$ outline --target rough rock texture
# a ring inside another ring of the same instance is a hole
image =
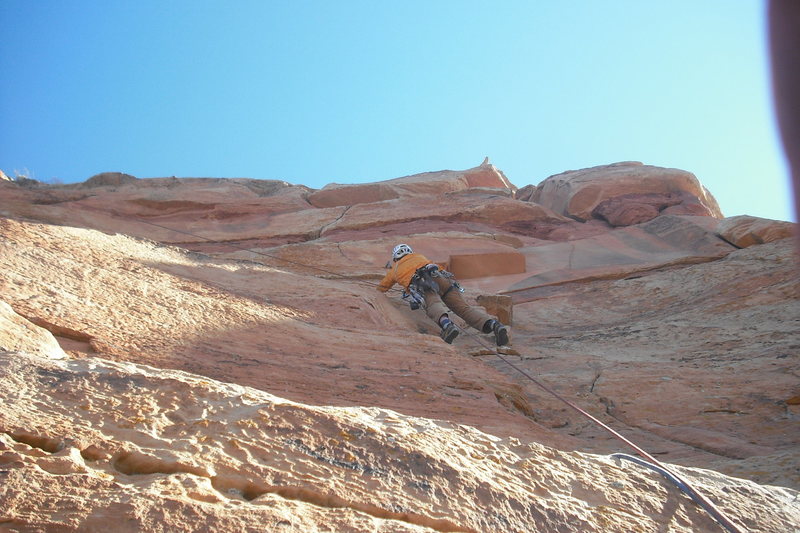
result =
[[[728,218],[720,222],[717,232],[720,237],[740,248],[744,248],[755,245],[773,242],[779,240],[788,238],[793,236],[796,229],[794,223],[765,219],[745,215]]]
[[[479,295],[476,299],[476,303],[484,308],[490,314],[496,317],[505,325],[513,325],[513,301],[510,295]]]
[[[515,191],[514,195],[515,199],[523,201],[532,201],[533,198],[537,189],[537,187],[533,185],[527,185]]]
[[[56,359],[66,356],[55,338],[44,329],[16,314],[6,302],[0,300],[0,322],[4,326],[0,331],[0,350],[9,351],[20,351]]]
[[[484,253],[456,255],[450,255],[449,264],[449,269],[458,279],[464,279],[484,277],[492,275],[502,275],[517,274],[526,272],[525,256],[516,251],[505,251],[497,253]]]
[[[722,214],[715,199],[700,183],[694,175],[686,171],[649,166],[638,162],[624,162],[609,165],[567,172],[550,177],[540,184],[533,195],[532,200],[560,214],[584,221],[593,217],[607,220],[614,226],[624,226],[646,222],[661,214],[713,216],[722,219]]]
[[[445,171],[426,173],[382,182],[353,185],[331,184],[309,195],[309,202],[316,207],[351,206],[357,204],[378,202],[419,195],[432,195],[438,197],[444,194],[474,189],[498,189],[507,195],[512,195],[515,188],[497,168],[487,162],[477,167],[464,171]]]
[[[637,442],[647,443],[647,448],[681,463],[709,466],[764,483],[796,487],[800,484],[797,460],[797,407],[788,403],[800,386],[797,373],[800,284],[793,250],[784,241],[735,251],[722,259],[712,262],[640,272],[623,278],[540,287],[527,291],[525,302],[514,304],[514,347],[523,353],[522,367],[563,385],[561,391],[590,403],[624,425]],[[574,435],[599,438],[593,426],[567,416],[562,406],[539,393],[530,401],[540,409],[536,420],[553,428],[566,423]]]
[[[518,250],[527,256],[526,276],[506,289],[518,301],[525,296],[521,291],[573,281],[625,277],[635,272],[643,272],[678,264],[687,264],[720,259],[736,248],[713,233],[718,221],[710,217],[694,217],[662,216],[647,223],[564,243],[544,244],[522,248]]]
[[[9,531],[500,531],[722,531],[709,515],[656,473],[609,456],[627,447],[523,376],[521,370],[540,380],[672,466],[747,531],[791,532],[800,522],[799,408],[800,286],[791,240],[775,232],[742,250],[729,235],[742,221],[665,212],[644,223],[615,228],[605,220],[576,221],[557,209],[514,198],[515,187],[487,162],[473,170],[431,173],[360,186],[336,186],[317,191],[279,181],[200,178],[130,179],[115,175],[68,187],[0,182],[0,527]],[[466,298],[513,324],[511,346],[498,349],[489,336],[467,329],[449,346],[422,312],[409,310],[396,289],[386,296],[374,290],[392,246],[402,241],[445,265],[465,257],[488,270],[462,279]],[[648,180],[597,202],[627,196],[663,201]],[[752,227],[776,222],[747,221]]]
[[[80,185],[83,188],[91,188],[103,186],[119,186],[137,181],[137,178],[131,175],[119,172],[105,172],[93,176]]]
[[[700,205],[692,202],[694,198],[686,193],[646,193],[644,194],[627,194],[611,198],[600,203],[592,212],[593,217],[606,220],[614,227],[628,226],[646,222],[652,220],[667,209],[680,205]],[[707,215],[708,213],[702,210],[695,212],[686,211],[679,214],[688,214]]]
[[[607,457],[563,452],[512,437],[498,438],[468,427],[440,420],[415,418],[375,407],[331,408],[294,403],[252,388],[205,379],[198,375],[94,358],[58,362],[24,353],[1,351],[0,382],[5,392],[0,441],[2,520],[7,530],[166,531],[406,531],[618,531],[651,530],[669,522],[675,531],[705,531],[716,527],[706,514],[652,474]],[[736,510],[741,526],[776,531],[793,521],[792,491],[734,479],[706,470],[680,469],[683,475],[697,479],[709,496],[723,502],[722,509]],[[738,509],[743,492],[748,506]]]
[[[675,529],[715,527],[702,512],[668,490],[658,478],[603,457],[561,452],[511,438],[501,439],[448,422],[410,418],[383,409],[314,407],[287,401],[254,389],[206,380],[194,375],[90,358],[59,363],[19,353],[0,353],[3,385],[10,391],[11,415],[21,428],[2,436],[5,487],[24,485],[67,513],[55,520],[44,520],[36,499],[11,491],[5,502],[6,525],[91,530],[108,527],[108,516],[116,516],[115,531],[143,531],[157,525],[173,531],[193,531],[200,519],[208,529],[282,528],[293,531],[528,531],[536,530],[621,531],[653,528],[657,523],[639,510],[668,508]],[[777,528],[793,518],[788,511],[773,513],[774,497],[789,503],[792,492],[731,479],[712,472],[686,469],[685,474],[698,478],[713,497],[730,502],[725,490],[746,488],[750,506],[744,513],[743,525]],[[597,479],[614,480],[608,487],[598,487]],[[91,503],[102,499],[100,509]]]

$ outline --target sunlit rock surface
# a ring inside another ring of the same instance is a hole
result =
[[[594,218],[606,219],[614,226],[624,226],[646,222],[661,214],[711,216],[722,219],[722,214],[716,201],[693,174],[687,171],[650,166],[637,162],[623,162],[609,165],[565,172],[548,178],[540,184],[533,195],[532,200],[560,214],[584,221]]]
[[[799,525],[800,289],[790,223],[742,217],[723,219],[711,196],[690,173],[629,164],[611,165],[553,189],[552,180],[519,189],[488,161],[472,170],[435,172],[369,184],[312,189],[278,180],[198,178],[139,179],[122,173],[103,173],[75,186],[0,180],[0,527],[10,531],[546,531],[722,531],[706,512],[656,473],[609,455],[632,450],[521,375],[527,372],[625,435],[689,479],[738,525],[749,531],[791,531]],[[448,346],[422,311],[411,311],[396,290],[384,295],[375,290],[392,247],[400,241],[459,272],[466,298],[512,321],[512,346],[497,350],[490,337],[468,329]],[[656,206],[657,216],[637,222],[638,204]],[[664,193],[682,201],[662,207]]]
[[[717,232],[721,238],[740,248],[744,248],[755,245],[768,243],[784,239],[793,236],[796,230],[796,224],[788,222],[765,219],[745,215],[728,218],[720,222]]]

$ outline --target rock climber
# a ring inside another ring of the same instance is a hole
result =
[[[509,341],[508,328],[495,318],[489,315],[481,308],[468,305],[461,295],[461,289],[450,273],[441,269],[422,254],[414,252],[408,244],[399,244],[392,250],[392,262],[389,270],[378,286],[378,290],[385,292],[392,288],[396,282],[406,290],[404,297],[410,297],[412,309],[422,306],[430,318],[441,327],[440,337],[450,345],[458,335],[459,330],[449,317],[448,309],[466,321],[469,325],[485,334],[493,333],[498,346],[506,345]]]

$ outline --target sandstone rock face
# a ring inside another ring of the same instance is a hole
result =
[[[653,219],[661,213],[666,214],[700,215],[722,218],[721,212],[715,199],[700,183],[694,175],[686,171],[649,166],[636,162],[625,162],[610,165],[567,172],[550,177],[540,184],[533,196],[532,200],[562,215],[585,221],[593,217],[606,219],[614,226],[623,226],[641,223]]]
[[[533,185],[527,185],[517,190],[514,194],[515,199],[523,201],[532,201],[536,191],[537,187]]]
[[[659,527],[645,510],[663,507],[664,484],[653,475],[606,457],[561,452],[511,437],[499,438],[441,420],[411,418],[386,409],[314,407],[284,400],[256,389],[204,379],[196,375],[92,358],[56,362],[19,352],[0,353],[0,384],[6,392],[0,448],[4,481],[2,496],[5,526],[14,529],[148,531],[245,530],[249,529],[305,531],[458,531],[462,532],[554,530],[569,523],[572,531],[633,531]],[[682,475],[703,477],[706,490],[727,507],[740,502],[731,489],[747,487],[748,505],[738,511],[742,524],[776,531],[794,519],[790,506],[775,510],[774,498],[789,501],[789,491],[736,480],[708,471],[681,469]],[[713,531],[716,525],[685,498],[668,496],[677,531]],[[69,510],[61,515],[48,513],[53,509]],[[603,504],[566,504],[580,500]],[[614,479],[607,487],[596,481]]]
[[[586,398],[631,431],[637,442],[648,442],[648,448],[682,463],[713,465],[715,469],[771,484],[796,487],[800,481],[789,455],[798,451],[788,438],[797,409],[786,402],[794,396],[798,383],[791,367],[796,364],[797,333],[800,287],[791,239],[735,251],[716,261],[666,267],[588,283],[582,280],[530,289],[514,306],[514,346],[527,346],[531,359],[520,364],[542,376],[559,376],[570,396]],[[537,393],[538,421],[552,417],[551,426],[576,423],[573,433],[596,435],[594,429],[564,415],[562,406]],[[766,462],[772,462],[776,468],[762,469]]]
[[[486,162],[478,167],[464,171],[445,171],[425,173],[382,182],[357,185],[330,184],[324,188],[309,195],[309,201],[313,206],[322,208],[327,207],[348,206],[365,203],[371,203],[418,195],[436,196],[476,188],[487,188],[513,191],[514,187],[502,173],[492,165]]]
[[[137,178],[131,175],[119,172],[104,172],[93,176],[81,184],[82,188],[90,188],[104,186],[119,186],[137,181]]]
[[[479,167],[349,187],[339,186],[318,191],[280,181],[205,178],[97,179],[90,184],[28,187],[0,180],[0,527],[14,531],[463,531],[721,531],[705,511],[654,472],[610,455],[632,450],[522,374],[521,370],[642,446],[704,493],[738,526],[748,531],[791,532],[800,521],[798,460],[800,284],[792,240],[773,223],[699,215],[691,205],[710,205],[698,190],[657,188],[647,179],[590,203],[587,222],[557,207],[515,198],[516,187],[487,162]],[[436,324],[401,300],[399,287],[385,294],[375,290],[392,247],[400,241],[460,273],[465,299],[512,325],[511,345],[503,348],[454,317],[463,332],[452,345],[441,342]],[[737,230],[757,227],[760,241],[740,250]],[[636,224],[638,205],[651,205],[659,216]]]
[[[32,322],[21,317],[4,301],[0,301],[0,350],[11,351],[22,351],[54,359],[67,358],[65,354],[54,337],[45,330],[37,326]]]
[[[525,256],[515,251],[496,253],[486,253],[463,255],[450,255],[449,264],[449,269],[458,279],[464,279],[486,277],[492,275],[506,275],[522,273],[526,272]]]
[[[581,280],[624,278],[635,273],[644,272],[675,265],[704,262],[723,258],[736,248],[715,234],[716,219],[705,217],[662,216],[647,223],[565,243],[547,244],[523,248],[518,251],[526,256],[526,276],[509,287],[504,291],[519,302],[542,291],[542,286],[555,285]]]
[[[627,194],[611,198],[600,203],[592,212],[592,216],[606,220],[614,227],[629,226],[647,222],[658,216],[662,212],[666,214],[692,214],[702,216],[709,214],[706,209],[693,209],[700,205],[693,196],[686,193],[670,193],[666,194],[654,193],[646,194]],[[682,209],[672,209],[679,205]]]
[[[742,216],[730,217],[722,220],[716,230],[721,238],[740,248],[744,248],[755,245],[773,242],[794,236],[796,225],[791,223],[743,215]]]
[[[496,317],[505,325],[513,325],[513,301],[511,297],[507,295],[479,295],[476,299],[477,304],[485,308],[488,313]]]

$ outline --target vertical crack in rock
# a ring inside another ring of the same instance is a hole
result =
[[[570,250],[567,262],[567,268],[569,269],[573,269],[573,258],[576,251],[576,247],[574,243],[570,243]]]
[[[349,205],[345,206],[343,210],[336,219],[323,226],[317,230],[310,233],[311,238],[308,240],[315,240],[322,236],[326,229],[338,223],[353,206]]]
[[[596,385],[602,374],[601,372],[597,372],[591,384],[589,392],[593,394]]]

